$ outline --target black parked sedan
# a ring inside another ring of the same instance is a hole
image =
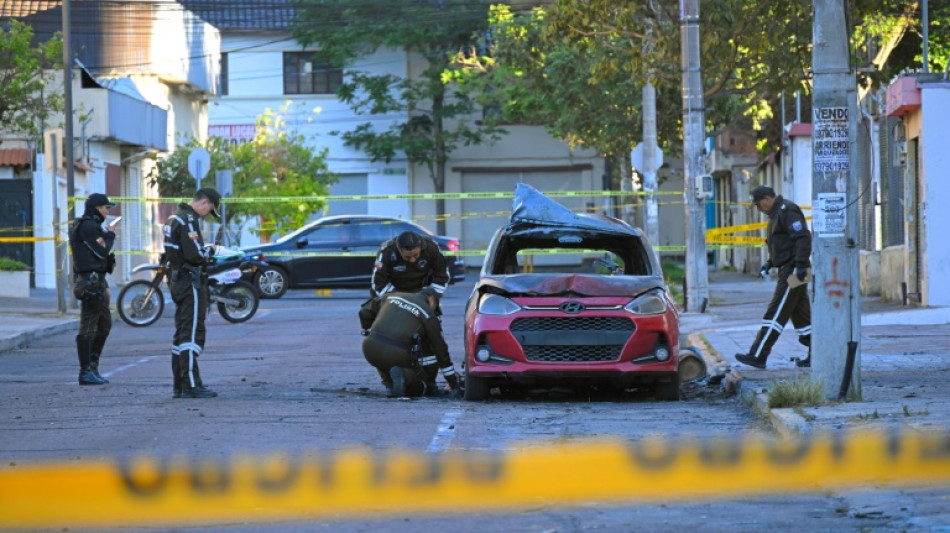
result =
[[[270,267],[256,274],[253,282],[264,298],[279,298],[290,288],[369,288],[376,254],[381,243],[409,230],[431,238],[438,244],[446,259],[453,283],[465,279],[465,267],[458,239],[436,235],[415,223],[400,219],[361,215],[346,215],[320,218],[272,243],[243,248],[248,254],[263,254]]]

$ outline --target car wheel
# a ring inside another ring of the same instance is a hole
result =
[[[259,272],[255,281],[255,285],[259,291],[262,298],[267,299],[276,299],[281,297],[285,294],[289,287],[289,280],[285,270],[276,267],[270,266]]]
[[[475,377],[466,370],[465,378],[464,395],[465,400],[470,401],[482,401],[488,398],[490,390],[490,388],[487,380]]]
[[[655,384],[654,393],[656,400],[661,401],[679,401],[680,397],[679,379],[675,379],[668,382],[660,382]]]

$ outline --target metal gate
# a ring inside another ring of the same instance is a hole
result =
[[[0,238],[7,237],[33,237],[33,205],[32,200],[33,194],[32,181],[28,179],[8,179],[0,181]],[[34,269],[34,246],[32,242],[0,242],[0,257],[10,258],[24,263]],[[34,275],[31,271],[30,280],[30,286],[35,286]]]

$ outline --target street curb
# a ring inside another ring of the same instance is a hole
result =
[[[78,319],[73,319],[61,323],[49,325],[32,330],[23,332],[14,336],[0,339],[0,353],[7,351],[25,347],[38,340],[72,330],[77,330],[79,321]]]
[[[811,429],[804,417],[795,412],[792,408],[786,408],[770,409],[769,404],[768,388],[759,386],[754,383],[744,379],[736,370],[731,373],[739,376],[736,380],[740,400],[747,405],[755,412],[767,420],[774,429],[784,438],[799,437],[810,433]]]
[[[687,335],[687,339],[690,344],[701,352],[706,361],[711,374],[714,367],[727,370],[726,375],[727,390],[735,390],[742,402],[748,406],[757,414],[768,421],[771,426],[784,438],[798,437],[810,433],[811,430],[805,418],[800,415],[790,408],[769,409],[768,389],[748,380],[737,369],[730,369],[730,365],[714,347],[706,341],[701,331]]]

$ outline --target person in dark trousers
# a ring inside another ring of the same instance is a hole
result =
[[[451,394],[456,398],[461,397],[460,383],[443,336],[440,322],[429,302],[429,297],[420,292],[388,292],[381,300],[379,312],[362,344],[363,353],[367,361],[377,369],[389,397],[418,396],[433,396],[440,393],[435,387],[434,370],[440,372],[450,387]]]
[[[369,330],[376,316],[382,297],[391,291],[410,292],[421,292],[428,298],[430,307],[440,314],[439,303],[451,279],[446,261],[438,246],[433,240],[411,231],[405,231],[395,238],[384,242],[378,251],[371,282],[370,299],[362,305],[359,314],[362,330]]]
[[[111,226],[107,230],[102,227],[110,208],[115,207],[105,194],[95,193],[86,198],[84,214],[72,223],[69,230],[69,240],[73,261],[74,296],[80,301],[81,316],[76,342],[80,370],[78,378],[79,385],[101,385],[110,382],[99,374],[99,364],[104,346],[112,327],[110,308],[111,296],[105,275],[113,273],[116,258],[112,250],[117,236]]]
[[[211,398],[217,396],[216,392],[204,386],[199,372],[198,359],[204,348],[206,333],[205,324],[209,295],[206,268],[215,245],[206,248],[200,229],[200,220],[210,213],[219,218],[220,193],[212,188],[200,188],[190,202],[179,204],[179,210],[167,219],[163,227],[165,254],[170,266],[171,292],[176,307],[175,316],[175,330],[172,347],[173,397],[178,398]]]
[[[767,186],[757,186],[752,192],[753,202],[759,211],[769,216],[766,235],[769,258],[759,272],[765,278],[773,267],[778,270],[778,281],[772,298],[763,318],[763,323],[748,353],[739,353],[735,356],[737,361],[756,368],[764,369],[772,348],[790,317],[799,337],[799,342],[810,349],[805,359],[795,359],[798,367],[810,367],[811,311],[806,282],[809,276],[811,245],[812,239],[804,215],[798,205],[775,194],[774,190]],[[794,283],[790,286],[789,280],[792,275]]]

